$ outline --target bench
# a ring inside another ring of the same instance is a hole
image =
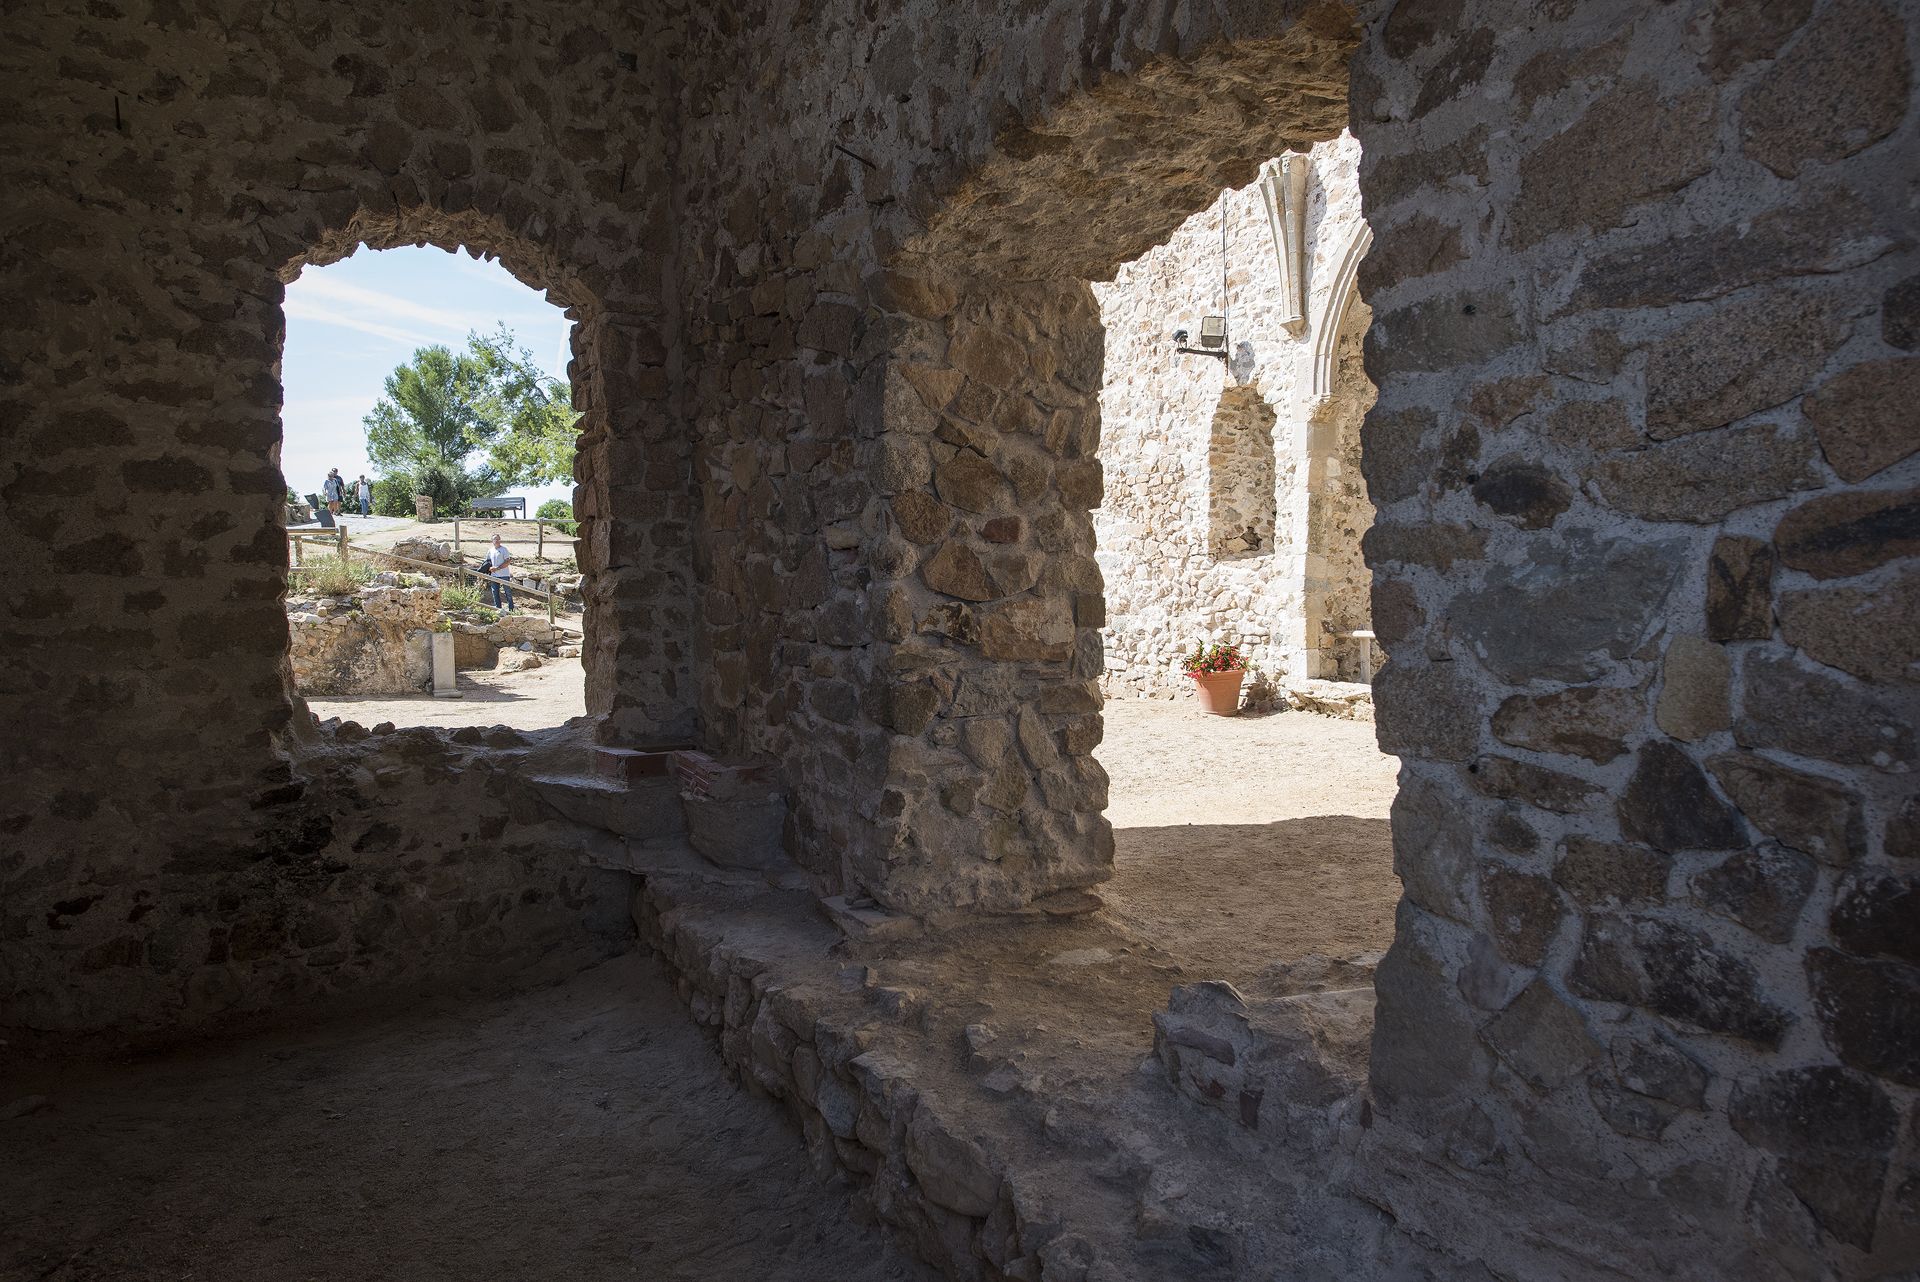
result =
[[[471,500],[470,506],[476,515],[489,511],[498,512],[503,515],[508,512],[517,512],[520,519],[525,519],[526,509],[526,500],[522,497],[497,497]]]

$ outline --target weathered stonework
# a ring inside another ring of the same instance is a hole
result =
[[[769,762],[787,795],[791,851],[815,887],[933,916],[1021,907],[1100,882],[1112,864],[1097,743],[1108,605],[1096,552],[1107,357],[1094,289],[1285,152],[1353,133],[1371,249],[1358,266],[1374,405],[1360,434],[1374,521],[1363,542],[1387,661],[1376,688],[1381,741],[1403,758],[1394,855],[1405,888],[1340,1178],[1407,1232],[1494,1276],[1882,1277],[1912,1270],[1918,964],[1894,924],[1911,897],[1920,696],[1898,649],[1849,637],[1844,620],[1873,609],[1875,636],[1905,637],[1920,455],[1881,436],[1872,388],[1900,389],[1914,341],[1914,13],[1884,0],[1773,5],[1436,3],[865,8],[847,1],[636,12],[571,3],[260,6],[48,5],[15,23],[0,59],[8,220],[0,524],[11,566],[4,602],[0,1022],[25,1031],[163,1032],[317,996],[437,983],[602,941],[564,829],[481,794],[510,744],[316,732],[288,688],[276,443],[281,280],[364,242],[482,247],[575,309],[589,704],[609,742],[689,739],[718,759]],[[1559,734],[1554,697],[1603,705],[1605,723]],[[987,1191],[959,1180],[939,1195],[971,1219]],[[1819,809],[1782,809],[1776,776]]]
[[[360,592],[354,597],[311,603],[326,609],[288,609],[289,656],[295,688],[303,694],[348,695],[417,693],[431,688],[432,673],[428,638],[440,614],[440,589],[383,587]]]
[[[1104,491],[1093,523],[1107,599],[1103,688],[1108,695],[1188,693],[1178,662],[1198,643],[1241,644],[1256,681],[1284,687],[1316,678],[1360,679],[1363,641],[1339,635],[1369,629],[1368,577],[1359,547],[1372,516],[1360,468],[1360,421],[1374,394],[1359,361],[1368,312],[1353,290],[1354,248],[1366,238],[1357,178],[1358,144],[1345,135],[1293,159],[1306,181],[1300,221],[1306,315],[1295,320],[1266,204],[1258,185],[1230,192],[1096,290],[1106,337],[1106,371],[1100,406]],[[1228,360],[1176,352],[1171,333],[1224,310],[1228,318]]]

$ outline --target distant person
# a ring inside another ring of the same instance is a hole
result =
[[[515,609],[510,584],[510,568],[512,557],[509,549],[503,544],[501,536],[496,533],[481,569],[489,575],[490,597],[493,606],[509,612]]]
[[[361,474],[356,485],[357,497],[360,515],[367,518],[371,515],[372,497],[372,488],[371,483],[365,475]]]
[[[338,469],[331,469],[323,485],[322,495],[331,514],[337,517],[340,513],[345,496],[345,486]]]

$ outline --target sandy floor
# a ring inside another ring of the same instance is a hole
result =
[[[651,959],[629,954],[549,990],[200,1046],[127,1064],[0,1075],[0,1277],[62,1281],[555,1279],[644,1282],[931,1279],[881,1231],[857,1223],[841,1187],[816,1183],[798,1136],[775,1105],[732,1086]],[[1386,946],[1396,894],[1386,824],[1395,763],[1374,748],[1372,726],[1299,713],[1243,719],[1206,718],[1180,703],[1111,704],[1100,758],[1111,774],[1118,866],[1102,912],[1053,924],[983,923],[958,933],[867,950],[889,983],[922,985],[954,1019],[990,1020],[1017,1049],[1021,1073],[1098,1102],[1132,1079],[1151,1042],[1151,1018],[1172,985],[1210,977],[1250,983],[1265,967],[1316,952],[1345,957]],[[578,693],[578,663],[521,675],[497,700],[458,701],[470,708],[538,703],[537,680]],[[331,700],[315,710],[371,722],[392,716],[393,702]]]
[[[521,672],[463,671],[457,674],[461,699],[438,699],[431,696],[357,696],[308,699],[308,705],[317,719],[337,717],[368,727],[389,721],[397,726],[480,727],[503,725],[522,730],[553,728],[585,714],[583,669],[578,659],[543,658],[541,667]]]
[[[494,1002],[201,1047],[127,1066],[71,1071],[50,1079],[0,1078],[0,1278],[71,1282],[196,1282],[612,1280],[643,1282],[931,1279],[880,1230],[855,1223],[841,1189],[816,1183],[797,1132],[773,1103],[735,1088],[651,961],[629,954],[560,986]],[[36,1094],[46,1101],[23,1116],[7,1116]]]
[[[1183,702],[1128,700],[1107,704],[1105,741],[1095,752],[1111,779],[1109,816],[1116,829],[1116,876],[1103,891],[1111,912],[1125,925],[1176,957],[1189,974],[1244,981],[1269,964],[1316,952],[1341,958],[1386,948],[1400,888],[1392,873],[1388,818],[1398,762],[1377,750],[1373,725],[1298,712],[1228,718],[1206,716]]]

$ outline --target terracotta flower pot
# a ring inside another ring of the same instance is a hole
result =
[[[1241,685],[1246,674],[1244,669],[1224,672],[1193,672],[1188,674],[1195,682],[1200,703],[1205,711],[1212,714],[1226,716],[1236,715],[1239,709]]]

